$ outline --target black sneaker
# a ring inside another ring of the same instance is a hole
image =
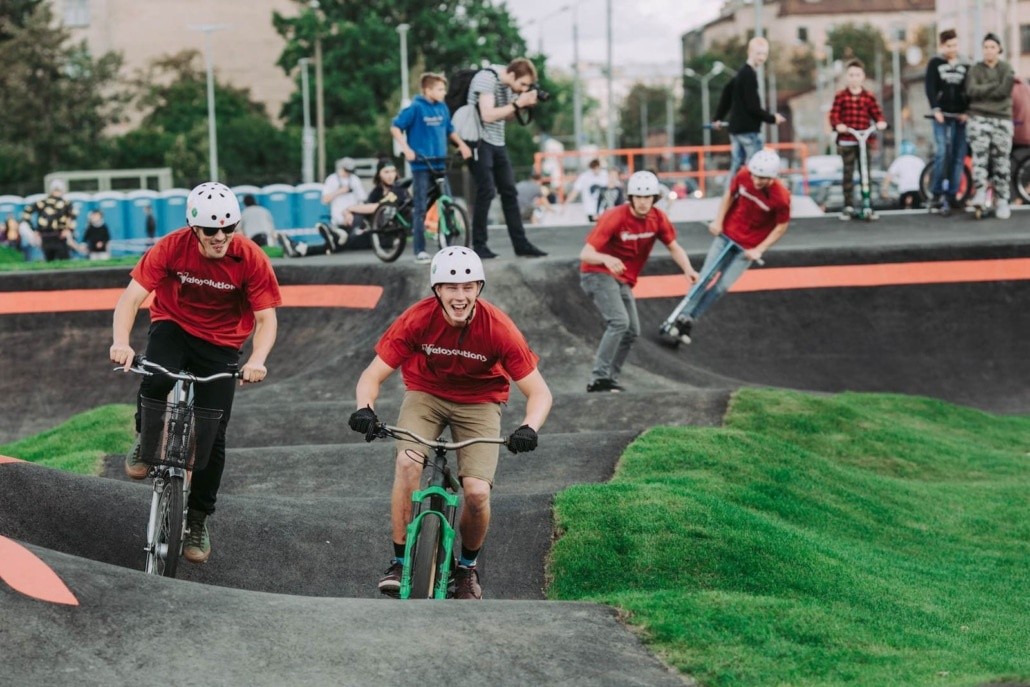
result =
[[[548,253],[530,244],[528,244],[520,249],[515,251],[516,256],[523,257],[543,257],[548,255]]]
[[[691,334],[694,321],[690,316],[679,316],[675,322],[675,328],[677,331],[677,337],[682,343],[689,344],[692,342]]]
[[[278,233],[278,240],[284,252],[287,257],[300,257],[300,255],[292,241],[289,237],[282,233]]]
[[[487,247],[483,246],[484,247],[473,249],[481,259],[493,259],[498,257],[498,254],[495,253]]]
[[[950,199],[946,196],[938,200],[938,211],[941,217],[948,217],[951,213],[952,207],[952,203]]]
[[[462,600],[482,600],[482,589],[478,580],[478,573],[475,567],[468,568],[468,567],[459,566],[454,570],[453,577],[454,588],[452,598]]]
[[[378,589],[381,594],[397,597],[399,595],[403,570],[403,566],[400,562],[393,560],[384,575],[378,583]]]
[[[587,392],[608,392],[617,393],[622,391],[625,389],[609,378],[601,378],[592,382],[587,385]]]

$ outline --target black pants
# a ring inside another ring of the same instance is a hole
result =
[[[527,251],[531,245],[527,239],[519,208],[517,194],[512,167],[505,147],[493,145],[481,140],[477,147],[477,155],[473,156],[469,161],[476,189],[472,218],[472,233],[473,249],[479,250],[487,246],[487,224],[491,201],[499,192],[506,225],[514,249],[518,252]]]
[[[856,144],[852,145],[838,145],[837,150],[842,159],[843,167],[842,187],[844,203],[845,207],[853,207],[856,205],[854,197],[854,174],[857,169],[860,179],[862,174],[861,163],[859,153],[859,146]]]
[[[55,232],[49,235],[45,234],[41,235],[41,246],[45,261],[66,260],[70,259],[70,255],[68,243]]]
[[[151,325],[145,357],[171,371],[187,370],[199,377],[227,371],[239,363],[240,350],[234,348],[218,346],[188,334],[176,322],[160,321]],[[210,514],[215,511],[215,503],[225,463],[225,434],[231,412],[237,379],[222,379],[202,384],[194,384],[195,406],[220,410],[223,414],[220,421],[217,435],[208,461],[204,468],[193,473],[189,507]],[[164,401],[176,381],[156,374],[150,377],[144,377],[140,387],[139,396]],[[137,402],[136,429],[140,430],[140,410]]]

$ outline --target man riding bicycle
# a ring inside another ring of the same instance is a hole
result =
[[[138,310],[151,291],[155,294],[150,309],[151,323],[145,358],[171,370],[185,370],[202,377],[237,366],[244,341],[254,332],[252,353],[240,372],[241,382],[261,382],[267,374],[265,363],[277,335],[276,309],[282,302],[278,283],[267,256],[253,241],[235,234],[242,213],[234,192],[221,183],[207,182],[193,188],[186,201],[187,226],[160,239],[131,271],[131,281],[115,306],[110,360],[129,369],[136,353],[128,342]],[[225,434],[232,407],[235,388],[232,378],[195,386],[196,406],[222,411],[217,436],[205,467],[194,472],[188,507],[188,532],[183,554],[188,561],[201,564],[210,557],[211,547],[206,518],[213,513],[225,461]],[[160,375],[144,377],[138,396],[163,401],[176,381]],[[145,479],[149,469],[139,456],[140,446],[138,438],[124,465],[127,476],[134,479]],[[140,414],[137,400],[136,429],[140,429]]]
[[[371,441],[378,418],[373,409],[383,382],[400,366],[406,389],[397,425],[424,437],[438,437],[447,425],[455,442],[477,437],[497,437],[500,431],[501,405],[507,402],[512,379],[528,400],[522,425],[508,437],[508,449],[514,453],[535,450],[538,440],[537,432],[545,421],[553,401],[548,387],[536,366],[539,359],[516,326],[503,311],[479,297],[486,282],[482,262],[476,253],[465,247],[448,247],[434,255],[430,270],[430,284],[433,294],[408,308],[385,332],[375,347],[377,355],[358,380],[356,391],[358,410],[349,418],[349,426]],[[457,450],[458,470],[465,501],[460,517],[461,553],[454,575],[456,599],[482,599],[476,563],[487,533],[490,519],[490,496],[498,460],[498,444],[476,444]],[[427,456],[427,447],[408,441],[398,441],[391,501],[393,560],[377,587],[383,594],[396,595],[400,589],[405,553],[406,527],[412,516],[412,493],[418,488],[423,464],[415,461]]]

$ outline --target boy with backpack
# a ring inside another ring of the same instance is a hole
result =
[[[442,168],[447,154],[447,140],[451,140],[457,147],[464,160],[472,156],[471,148],[454,132],[449,110],[444,101],[447,91],[447,79],[438,73],[426,72],[420,78],[421,95],[415,97],[411,104],[400,111],[391,124],[390,132],[412,169],[413,218],[412,225],[414,254],[417,262],[429,262],[430,256],[426,250],[424,228],[429,186],[434,181],[429,164],[438,169]],[[429,162],[422,160],[418,156],[426,157]]]

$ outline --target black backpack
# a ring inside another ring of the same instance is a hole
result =
[[[451,115],[458,109],[468,103],[469,94],[471,82],[476,75],[485,69],[476,68],[469,68],[460,70],[451,76],[448,83],[448,89],[445,98],[445,102]],[[489,68],[484,68],[496,76],[496,71]]]

